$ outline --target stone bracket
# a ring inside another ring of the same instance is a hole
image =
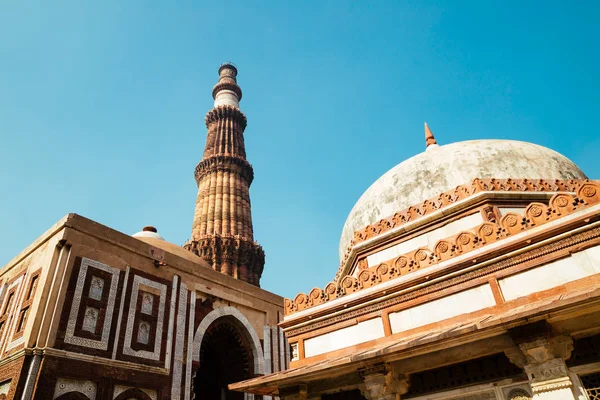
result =
[[[363,396],[369,400],[399,400],[401,395],[407,392],[410,384],[408,377],[403,374],[399,374],[388,364],[379,364],[359,370],[359,375],[364,382],[364,386],[361,390]]]

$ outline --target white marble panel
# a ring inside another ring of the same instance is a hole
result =
[[[89,297],[95,300],[101,300],[102,295],[104,287],[104,279],[101,278],[96,276],[93,276],[91,280],[90,285],[88,296]]]
[[[152,313],[154,301],[154,295],[153,295],[149,293],[143,293],[142,297],[141,312],[142,313],[147,315],[151,315]]]
[[[463,314],[494,306],[495,302],[490,285],[486,284],[435,300],[394,313],[389,314],[390,322],[392,333],[401,332],[431,323],[451,318]]]
[[[309,357],[333,351],[379,338],[384,337],[384,330],[381,316],[370,320],[364,321],[352,326],[344,328],[308,339],[304,341],[305,352],[305,356]]]
[[[175,328],[175,347],[173,357],[173,366],[172,379],[171,398],[174,399],[180,399],[182,386],[183,368],[184,357],[185,331],[187,300],[188,289],[186,284],[182,282],[179,288],[179,302],[177,314],[177,322]]]
[[[96,397],[97,387],[95,383],[91,381],[77,380],[73,379],[59,378],[56,383],[53,399],[55,399],[60,396],[66,393],[73,392],[77,392],[81,393],[91,400],[95,400]]]
[[[537,292],[549,289],[566,283],[593,275],[600,272],[600,248],[596,247],[573,254],[569,257],[558,260],[499,280],[500,287],[505,300],[511,300]]]
[[[447,238],[457,234],[462,231],[469,230],[474,228],[484,222],[481,214],[477,212],[454,221],[434,230],[397,244],[393,246],[373,254],[367,257],[369,267],[373,266],[422,247],[427,247],[432,249],[439,240]]]
[[[143,321],[139,323],[138,327],[137,342],[146,345],[150,342],[149,341],[151,326],[148,322],[144,321]]]
[[[176,290],[179,279],[176,274],[173,278],[172,285],[170,305],[169,318],[167,336],[167,340],[165,353],[165,368],[170,370],[171,366],[172,345],[173,341],[173,333],[175,317],[175,307],[177,296],[177,290]]]
[[[188,324],[187,349],[186,371],[185,376],[185,387],[184,400],[190,400],[191,393],[192,387],[192,374],[193,352],[193,341],[194,333],[195,315],[196,293],[195,291],[190,291],[190,304]]]
[[[97,332],[96,331],[99,314],[99,309],[92,307],[87,307],[84,314],[84,319],[82,325],[82,330],[93,333]]]

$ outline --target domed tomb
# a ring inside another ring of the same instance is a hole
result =
[[[398,164],[383,175],[370,186],[359,199],[348,216],[342,231],[339,249],[340,259],[343,259],[353,237],[354,232],[391,215],[463,184],[469,184],[475,178],[564,180],[573,179],[587,179],[586,175],[568,158],[548,148],[527,142],[508,140],[473,140],[438,146],[434,144],[425,151]]]

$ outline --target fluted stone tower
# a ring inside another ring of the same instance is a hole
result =
[[[243,135],[247,122],[245,115],[239,109],[239,102],[242,97],[242,92],[236,81],[237,69],[228,62],[219,68],[219,82],[213,87],[214,108],[207,113],[205,120],[208,132],[203,158],[195,168],[195,177],[198,187],[198,192],[193,223],[191,240],[184,246],[204,259],[217,271],[258,286],[264,266],[265,258],[263,248],[254,241],[253,234],[249,188],[253,179],[253,168],[246,159],[246,155]]]

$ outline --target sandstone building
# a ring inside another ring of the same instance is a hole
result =
[[[0,270],[0,399],[75,399],[98,400],[218,399],[228,400],[249,398],[253,396],[227,390],[227,384],[285,368],[291,356],[278,323],[283,317],[283,298],[258,287],[264,264],[264,253],[253,237],[249,192],[254,173],[246,158],[243,134],[247,119],[238,107],[242,94],[236,80],[237,70],[232,64],[224,64],[219,70],[219,80],[213,91],[214,107],[206,116],[208,134],[204,154],[195,171],[198,190],[191,239],[183,248],[165,241],[152,226],[131,237],[78,215],[68,214]]]
[[[285,300],[285,316],[281,326],[293,349],[290,369],[230,385],[231,389],[286,399],[357,400],[427,400],[600,400],[600,181],[590,181],[575,164],[555,151],[529,143],[504,140],[477,140],[439,146],[429,128],[425,124],[426,151],[399,164],[376,181],[355,204],[344,226],[340,247],[341,263],[332,283]]]
[[[206,116],[207,138],[203,157],[194,171],[198,189],[190,240],[182,248],[164,240],[152,226],[129,236],[75,214],[67,215],[0,270],[0,399],[156,400],[161,399],[240,400],[244,399],[385,400],[600,400],[600,181],[592,181],[570,160],[551,150],[534,144],[507,140],[477,140],[439,146],[426,124],[425,129],[426,150],[394,167],[374,183],[356,203],[343,229],[340,247],[341,263],[330,284],[286,300],[259,287],[265,259],[263,249],[254,241],[249,193],[254,173],[246,158],[244,139],[246,119],[239,106],[242,95],[234,65],[224,63],[213,91],[214,107]]]

